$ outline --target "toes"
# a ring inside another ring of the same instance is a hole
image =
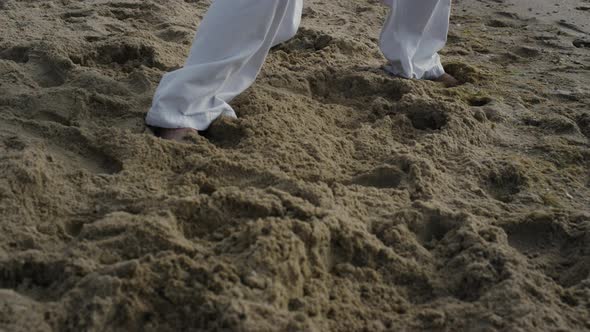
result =
[[[451,75],[447,73],[446,73],[434,81],[442,83],[447,87],[449,88],[451,87],[455,87],[461,85],[461,82]]]
[[[190,142],[194,141],[195,136],[198,136],[199,134],[197,130],[190,128],[174,129],[170,129],[158,128],[155,130],[151,130],[156,133],[154,134],[158,137],[165,140],[170,140],[180,142]]]

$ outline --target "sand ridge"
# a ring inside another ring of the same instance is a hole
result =
[[[233,102],[240,120],[219,122],[203,137],[193,137],[192,145],[163,141],[144,132],[143,119],[161,75],[182,65],[197,26],[209,1],[152,0],[82,1],[7,1],[0,1],[0,252],[0,328],[9,331],[174,331],[181,330],[294,331],[577,331],[590,330],[590,112],[590,53],[583,43],[582,23],[538,18],[503,1],[456,1],[448,47],[442,52],[449,71],[467,84],[447,90],[435,83],[399,79],[386,75],[376,41],[386,10],[378,1],[307,1],[302,29],[293,40],[274,48],[257,84]]]

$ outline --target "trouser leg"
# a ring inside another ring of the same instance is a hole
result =
[[[301,22],[303,6],[303,0],[287,0],[288,6],[286,14],[284,18],[281,22],[279,29],[275,38],[273,41],[273,47],[287,41],[295,36],[299,28]],[[278,0],[281,1],[286,1],[284,0]]]
[[[192,128],[205,131],[218,116],[225,115],[235,117],[235,113],[228,103],[252,84],[259,72],[271,47],[277,43],[287,40],[295,34],[301,18],[302,0],[214,0],[199,29],[186,64],[183,68],[165,75],[156,91],[152,105],[146,120],[148,125],[165,128]]]
[[[439,77],[445,73],[439,57],[438,52],[445,46],[449,27],[449,19],[451,11],[451,0],[384,0],[392,8],[381,34],[381,48],[385,56],[390,62],[390,69],[393,74],[407,78],[430,79]]]

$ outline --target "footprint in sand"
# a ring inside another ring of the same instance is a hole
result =
[[[56,165],[61,165],[62,169],[71,172],[76,172],[82,170],[94,174],[116,174],[122,170],[122,163],[99,150],[93,142],[81,133],[80,129],[72,127],[66,127],[61,125],[49,123],[14,121],[9,121],[0,119],[0,128],[3,134],[3,139],[10,139],[18,134],[19,144],[24,147],[41,145],[45,146],[44,152],[47,162]]]
[[[66,292],[74,286],[76,282],[80,279],[83,272],[81,268],[69,263],[65,260],[45,255],[40,252],[27,252],[11,257],[7,257],[0,259],[0,289],[10,289],[22,294],[39,302],[50,302],[59,299]]]
[[[507,203],[512,202],[515,198],[515,196],[525,189],[528,185],[529,180],[521,166],[507,163],[498,165],[493,168],[492,169],[484,180],[484,187],[488,193],[496,200]]]
[[[554,214],[550,212],[536,212],[519,221],[502,226],[508,235],[509,244],[524,255],[532,266],[548,276],[561,286],[566,287],[574,286],[590,277],[590,252],[587,248],[587,244],[590,237],[590,219],[585,215],[573,216]]]
[[[308,78],[311,94],[313,98],[324,102],[356,107],[362,110],[370,103],[378,98],[383,98],[389,101],[399,101],[403,96],[411,91],[411,85],[409,81],[392,77],[384,73],[370,71],[365,68],[350,68],[348,69],[329,69],[322,72],[319,72]]]
[[[387,188],[398,188],[402,186],[407,174],[397,167],[387,165],[385,166],[378,167],[366,173],[361,174],[354,177],[351,181],[352,184],[355,184],[368,187],[373,187],[382,189]]]
[[[0,50],[0,59],[10,60],[22,65],[22,71],[36,81],[39,86],[44,88],[60,86],[65,83],[69,72],[73,67],[70,59],[62,55],[57,51],[52,49],[42,43],[25,46],[16,46],[8,49]]]

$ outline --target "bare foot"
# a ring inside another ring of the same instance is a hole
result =
[[[448,88],[458,86],[462,84],[462,82],[461,82],[451,75],[447,73],[446,73],[434,79],[429,79],[432,81],[442,83]],[[381,68],[390,74],[397,77],[403,78],[403,77],[396,74],[395,73],[390,64],[385,65]]]
[[[448,88],[455,87],[461,85],[461,82],[451,75],[447,73],[446,73],[441,76],[435,79],[433,79],[433,81],[442,83]]]
[[[223,115],[213,121],[208,129],[204,131],[199,131],[195,129],[191,128],[167,128],[155,127],[147,126],[148,130],[153,134],[158,137],[167,140],[171,140],[179,142],[192,142],[191,137],[195,138],[195,135],[208,135],[211,129],[220,124],[230,123],[230,124],[234,122],[234,119]],[[224,127],[223,125],[220,127]]]
[[[190,128],[177,128],[173,129],[165,128],[156,128],[155,132],[157,136],[163,139],[176,141],[181,142],[185,142],[189,137],[193,135],[198,134],[197,130]]]

